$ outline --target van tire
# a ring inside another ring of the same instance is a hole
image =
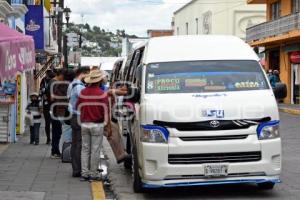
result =
[[[135,193],[140,193],[144,192],[143,184],[141,180],[141,178],[139,172],[139,168],[137,152],[136,148],[133,148],[133,152],[132,156],[133,155],[132,159],[133,161],[133,168],[132,166],[133,172],[133,188]]]
[[[260,188],[258,189],[265,190],[272,190],[274,188],[275,184],[276,183],[269,182],[265,182],[267,183],[260,183],[256,185]]]

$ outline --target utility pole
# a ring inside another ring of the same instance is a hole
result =
[[[64,8],[64,0],[59,0],[59,6],[61,10],[59,11],[57,16],[58,28],[58,52],[61,53],[62,53],[62,39],[63,39],[62,37],[63,33],[62,35],[63,21],[63,12],[62,12]]]
[[[68,49],[67,45],[68,41],[68,36],[65,34],[63,37],[63,42],[64,46],[63,50],[64,60],[64,68],[66,68],[67,70],[68,66]]]

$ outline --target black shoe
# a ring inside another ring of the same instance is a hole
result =
[[[72,177],[76,178],[81,177],[81,173],[74,173],[73,172]]]
[[[99,182],[97,181],[102,181],[102,178],[100,177],[90,177],[91,178],[88,180],[93,181]]]
[[[36,146],[40,144],[36,142],[34,145],[36,145]]]
[[[30,142],[30,145],[33,145],[34,143],[35,142]]]
[[[130,155],[126,155],[125,157],[117,161],[117,164],[120,164],[126,161],[131,161],[132,160],[132,156]]]
[[[50,145],[51,144],[51,140],[47,140],[46,145]]]
[[[61,157],[61,155],[57,154],[51,154],[51,158],[54,159],[60,159]]]
[[[82,176],[80,180],[80,181],[84,182],[85,181],[90,181],[90,177],[88,177]]]

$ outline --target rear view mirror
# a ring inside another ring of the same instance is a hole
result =
[[[135,75],[136,80],[141,81],[142,77],[143,69],[142,65],[143,66],[142,64],[138,66],[136,70]]]
[[[140,94],[141,96],[140,89],[135,87],[130,89],[132,89],[132,96],[130,100],[134,103],[138,103],[140,100]]]
[[[275,97],[277,98],[275,99],[281,100],[287,97],[287,88],[286,84],[281,83],[277,83],[274,89],[273,89]]]

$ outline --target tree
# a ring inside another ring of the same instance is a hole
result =
[[[94,32],[97,33],[101,33],[101,31],[100,27],[96,26],[94,26],[93,29]]]
[[[91,28],[89,24],[87,22],[84,26],[84,27],[89,33],[91,30]]]

